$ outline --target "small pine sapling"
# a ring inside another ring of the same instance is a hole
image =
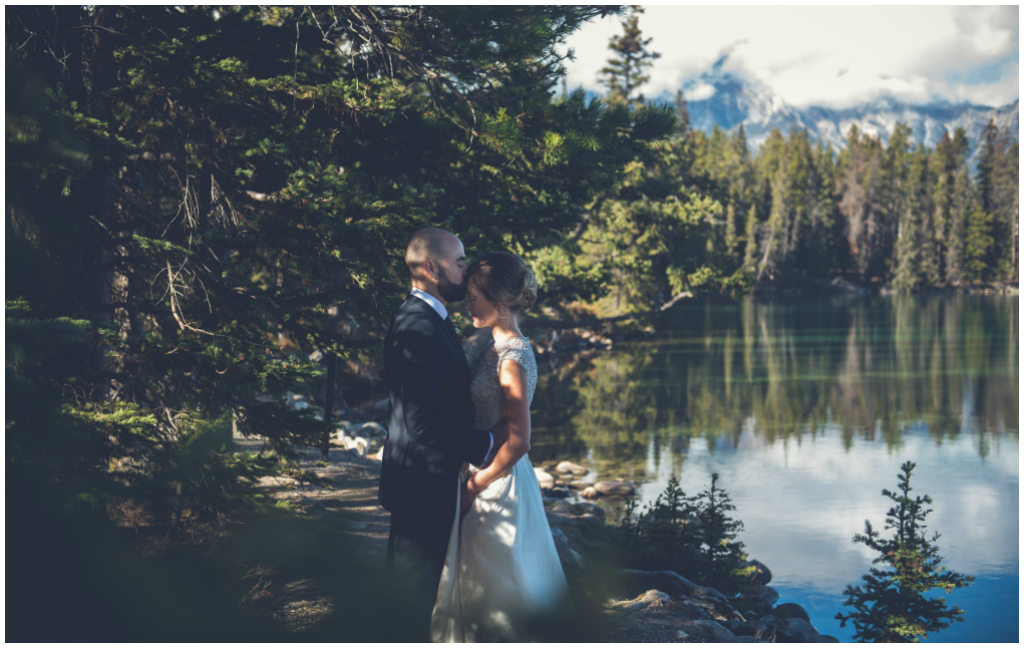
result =
[[[927,598],[924,594],[933,589],[943,589],[947,593],[969,585],[976,577],[950,571],[941,566],[942,560],[935,542],[940,536],[936,532],[930,539],[926,537],[924,521],[932,510],[925,507],[933,502],[928,495],[911,497],[910,477],[917,464],[908,461],[900,467],[898,494],[883,488],[882,494],[895,503],[887,513],[885,529],[894,529],[894,537],[882,540],[869,521],[865,521],[865,534],[856,534],[853,542],[862,543],[881,554],[872,562],[882,568],[873,567],[863,576],[864,586],[847,586],[843,593],[848,598],[843,604],[854,608],[849,614],[838,613],[836,617],[844,628],[851,621],[856,629],[854,640],[862,642],[918,642],[929,637],[929,633],[947,628],[955,621],[963,621],[963,611],[955,605],[948,609],[945,598]]]

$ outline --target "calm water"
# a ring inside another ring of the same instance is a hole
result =
[[[859,582],[875,555],[852,540],[868,519],[881,531],[889,500],[881,496],[882,488],[896,490],[899,467],[906,459],[918,463],[910,485],[934,499],[927,527],[942,534],[937,544],[948,568],[979,577],[973,585],[946,597],[966,610],[965,621],[932,636],[931,641],[1019,641],[1019,379],[1018,298],[1002,296],[916,296],[761,303],[752,299],[732,305],[689,305],[672,309],[653,341],[629,344],[580,361],[567,360],[541,380],[535,401],[532,459],[538,464],[567,457],[588,466],[597,478],[624,478],[638,484],[642,504],[651,503],[675,474],[689,495],[702,491],[715,471],[736,505],[748,554],[770,566],[782,600],[804,605],[819,631],[849,642],[853,628],[841,629],[834,617],[842,608],[844,586]]]

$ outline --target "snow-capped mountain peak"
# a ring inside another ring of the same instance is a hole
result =
[[[811,137],[840,150],[845,147],[847,135],[854,124],[863,133],[887,141],[897,123],[903,123],[911,127],[913,141],[933,148],[947,131],[951,136],[957,127],[963,126],[974,149],[989,121],[994,119],[997,126],[1019,133],[1019,101],[997,108],[967,104],[952,104],[941,99],[924,105],[908,104],[890,95],[881,95],[855,106],[841,109],[819,106],[798,109],[788,104],[763,83],[746,78],[742,74],[725,69],[726,56],[722,56],[708,71],[686,81],[681,88],[687,101],[692,127],[710,133],[714,126],[731,131],[743,124],[749,145],[754,148],[760,145],[776,127],[786,135],[792,128],[806,129]],[[663,101],[675,100],[667,93],[658,98]]]

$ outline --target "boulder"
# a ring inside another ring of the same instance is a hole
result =
[[[734,637],[733,633],[716,621],[712,620],[688,620],[680,623],[680,628],[687,636],[686,642],[698,643],[721,643],[726,642]]]
[[[747,621],[735,621],[728,625],[728,626],[735,636],[748,636],[753,638],[770,642],[775,642],[776,630],[778,622],[774,616],[769,615],[759,619]]]
[[[369,421],[362,424],[356,431],[357,435],[369,438],[382,438],[387,437],[388,433],[384,427],[378,423],[373,421]]]
[[[570,473],[577,476],[581,476],[586,474],[590,471],[581,465],[566,461],[562,461],[555,466],[555,471],[559,473]]]
[[[791,617],[791,618],[780,620],[776,634],[777,642],[800,643],[815,643],[819,634],[809,621],[798,617]]]
[[[542,489],[550,489],[554,487],[555,482],[554,477],[542,468],[534,468],[535,473],[539,484]]]
[[[553,487],[551,488],[543,488],[541,489],[543,496],[551,498],[560,499],[564,499],[569,497],[570,493],[567,489]]]
[[[606,511],[599,505],[588,502],[582,502],[570,505],[569,510],[575,514],[594,518],[600,525],[604,525],[606,520]]]
[[[651,589],[656,589],[667,592],[671,595],[679,595],[689,597],[701,587],[672,571],[647,571],[627,569],[618,571],[617,578],[619,591],[627,596],[634,596],[639,592],[647,591]]]
[[[588,537],[598,535],[604,537],[604,511],[597,506],[587,503],[569,504],[562,500],[555,500],[563,506],[554,505],[546,506],[546,514],[550,525],[566,527],[577,528],[587,533]],[[600,512],[593,510],[598,508]]]
[[[594,485],[594,489],[603,496],[610,497],[630,497],[635,495],[635,489],[631,484],[620,481],[599,481]]]
[[[755,603],[770,607],[778,601],[780,597],[779,593],[773,588],[769,586],[765,586],[757,589],[753,597]]]
[[[588,481],[584,480],[575,480],[568,482],[568,487],[578,490],[583,490],[589,488],[593,486],[593,482]]]
[[[596,499],[601,496],[596,489],[592,486],[586,488],[580,492],[580,496],[586,499]]]
[[[764,586],[769,584],[772,579],[772,573],[764,564],[756,560],[750,560],[742,563],[742,567],[752,568],[750,575],[751,582],[756,586]]]
[[[809,623],[810,619],[809,615],[803,607],[795,603],[785,603],[775,607],[773,611],[774,613],[786,618],[797,618],[805,620]]]
[[[620,612],[634,612],[648,607],[656,603],[661,603],[670,599],[669,595],[657,590],[650,590],[630,601],[626,606],[620,608]]]
[[[343,449],[354,451],[361,457],[365,458],[367,456],[368,444],[367,438],[359,437],[349,437],[339,430],[337,433],[337,442]]]

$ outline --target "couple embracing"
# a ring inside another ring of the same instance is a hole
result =
[[[530,447],[530,406],[536,386],[537,368],[532,350],[517,321],[536,299],[536,278],[520,257],[503,251],[487,254],[467,267],[463,245],[456,235],[431,227],[415,233],[407,246],[405,259],[412,277],[412,291],[394,316],[385,338],[384,365],[390,400],[389,434],[383,451],[379,501],[392,513],[386,569],[391,581],[412,595],[396,624],[408,625],[419,637],[439,641],[527,640],[530,621],[554,612],[566,603],[568,590],[543,507],[541,491],[527,453]],[[448,311],[451,303],[465,300],[475,328],[491,328],[493,340],[471,372]]]

